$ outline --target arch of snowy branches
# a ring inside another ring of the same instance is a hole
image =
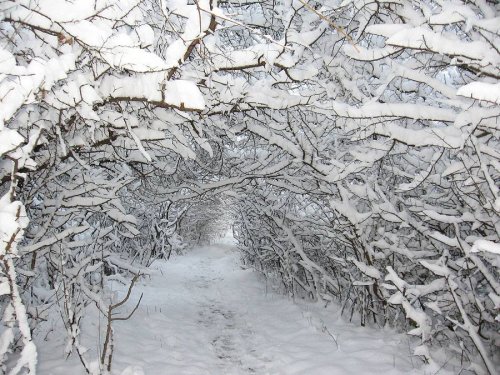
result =
[[[392,325],[414,337],[413,353],[432,365],[434,349],[445,350],[451,361],[469,372],[494,374],[498,367],[500,315],[499,175],[500,171],[500,28],[499,5],[496,1],[320,0],[197,0],[0,0],[0,302],[1,310],[0,365],[9,374],[35,373],[37,352],[31,334],[50,309],[58,308],[68,333],[68,353],[79,355],[86,370],[90,360],[79,346],[80,320],[89,303],[108,309],[103,280],[113,277],[132,277],[153,261],[213,235],[230,224],[246,262],[269,275],[276,275],[289,295],[301,294],[318,301],[338,301],[345,314],[361,324]]]

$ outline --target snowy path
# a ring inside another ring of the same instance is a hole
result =
[[[246,374],[271,375],[403,374],[424,372],[413,367],[409,354],[407,338],[394,332],[357,327],[344,321],[333,308],[324,309],[320,306],[303,302],[296,304],[282,296],[266,291],[266,285],[250,270],[242,270],[238,263],[238,254],[227,245],[196,249],[187,255],[177,257],[169,262],[157,262],[152,267],[154,271],[150,279],[138,284],[128,305],[132,307],[142,291],[144,296],[140,307],[128,322],[115,322],[115,357],[113,365],[117,375],[129,366],[139,366],[148,375],[235,375]],[[68,373],[68,366],[78,366],[76,360],[62,363],[55,357],[61,355],[62,348],[41,347],[40,374],[80,374],[81,366]],[[329,334],[337,336],[338,347]],[[132,370],[125,374],[135,374]]]

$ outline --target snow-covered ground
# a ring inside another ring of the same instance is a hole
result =
[[[408,338],[393,331],[359,327],[339,317],[338,307],[330,306],[326,309],[321,305],[300,301],[294,302],[276,293],[252,270],[241,268],[237,251],[228,244],[195,249],[184,256],[178,256],[168,262],[158,261],[152,265],[152,274],[137,284],[126,307],[121,310],[125,314],[132,309],[140,295],[144,293],[141,305],[129,321],[115,321],[115,343],[113,373],[127,375],[224,375],[254,374],[263,375],[425,374],[417,359],[409,355]],[[83,368],[75,356],[63,361],[64,341],[50,333],[36,336],[39,352],[39,375],[84,374]],[[89,348],[98,347],[98,326],[105,327],[104,319],[90,312],[86,319],[86,332],[96,332],[95,337],[86,337],[83,341]],[[123,295],[125,288],[116,286],[118,295]],[[89,357],[97,357],[97,352],[88,352]]]

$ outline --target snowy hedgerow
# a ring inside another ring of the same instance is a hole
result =
[[[180,78],[182,59],[165,58],[154,46],[160,40],[158,28],[148,15],[158,5],[167,15],[166,3],[157,4],[151,1],[109,1],[21,0],[0,2],[0,145],[2,248],[2,311],[5,328],[2,332],[1,364],[13,363],[10,373],[34,372],[36,352],[32,343],[30,329],[36,327],[39,311],[48,312],[51,305],[58,302],[68,335],[67,353],[76,350],[88,372],[91,365],[79,340],[79,325],[86,305],[93,303],[104,307],[103,280],[107,274],[122,271],[135,273],[142,267],[130,264],[135,255],[122,247],[129,239],[139,235],[137,218],[128,212],[134,207],[125,203],[124,194],[149,163],[155,162],[157,168],[166,169],[173,156],[195,157],[182,128],[188,112],[197,113],[205,109],[205,101],[194,80]],[[195,7],[186,6],[188,22],[179,23],[176,31],[185,30],[183,35],[176,34],[181,46],[170,38],[169,43],[187,59],[199,28],[206,18],[193,11]]]
[[[435,363],[431,348],[444,347],[456,355],[447,359],[447,365],[473,371],[494,373],[498,360],[498,255],[494,252],[499,241],[498,138],[499,103],[497,96],[500,56],[498,52],[498,6],[492,3],[438,2],[310,2],[297,1],[289,4],[281,18],[287,26],[279,36],[289,48],[303,37],[302,45],[309,46],[300,57],[307,77],[296,78],[281,62],[289,50],[285,48],[269,63],[277,81],[264,91],[249,94],[253,101],[249,115],[239,117],[242,126],[234,128],[261,137],[285,154],[289,164],[281,164],[275,152],[276,174],[240,193],[241,209],[236,234],[250,262],[271,272],[278,271],[290,293],[303,293],[328,302],[335,295],[351,315],[357,313],[362,324],[372,321],[380,324],[393,323],[405,327],[409,334],[420,338],[415,353],[438,369],[442,363]],[[311,45],[304,40],[313,29],[318,31]],[[253,155],[255,163],[272,160]],[[256,74],[256,85],[263,84]]]
[[[498,249],[500,220],[498,131],[500,70],[498,4],[486,1],[320,1],[291,0],[248,2],[141,0],[117,1],[21,0],[0,2],[0,195],[3,316],[2,363],[14,363],[13,373],[33,370],[36,359],[29,328],[36,329],[39,307],[49,307],[58,300],[68,336],[67,352],[77,352],[88,372],[93,365],[80,341],[80,321],[88,303],[106,309],[105,278],[114,272],[137,273],[156,256],[168,256],[180,236],[191,242],[224,226],[226,218],[211,221],[211,213],[223,217],[226,202],[234,199],[235,233],[248,262],[280,277],[289,294],[301,293],[328,303],[338,297],[345,313],[365,324],[395,324],[416,338],[415,353],[437,369],[444,363],[432,348],[444,347],[450,354],[447,364],[455,369],[494,373],[498,362],[499,295]]]

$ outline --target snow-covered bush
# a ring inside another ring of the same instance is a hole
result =
[[[226,196],[238,218],[234,232],[248,261],[264,271],[280,275],[286,290],[328,302],[338,297],[346,314],[358,316],[361,323],[396,324],[420,340],[414,352],[435,366],[431,348],[445,346],[452,354],[449,365],[493,373],[497,363],[500,296],[498,257],[500,199],[498,137],[500,70],[498,4],[486,1],[321,1],[289,0],[249,2],[142,0],[21,0],[0,2],[0,210],[1,304],[4,324],[0,354],[2,363],[13,363],[13,373],[33,372],[36,358],[29,328],[35,328],[39,313],[58,300],[69,338],[68,352],[76,350],[89,372],[90,366],[79,341],[79,326],[86,304],[103,305],[103,281],[112,272],[136,273],[141,266],[184,246],[177,239],[195,242],[226,225]]]
[[[421,340],[414,353],[433,363],[431,347],[445,347],[454,354],[448,365],[493,373],[498,359],[499,274],[497,249],[499,240],[498,145],[499,96],[498,5],[488,3],[440,2],[320,2],[311,7],[298,0],[287,14],[289,26],[281,36],[290,43],[315,25],[318,32],[310,49],[302,57],[311,75],[304,86],[285,78],[276,81],[272,93],[258,98],[261,109],[250,113],[254,121],[242,118],[240,130],[260,136],[287,154],[288,165],[278,158],[275,165],[276,174],[241,194],[240,218],[236,232],[249,260],[261,267],[279,271],[290,291],[303,290],[312,297],[329,301],[333,295],[341,300],[347,313],[359,313],[361,322],[396,323]],[[294,88],[279,95],[276,88],[288,84]],[[278,64],[286,51],[274,60],[276,71],[286,70]],[[274,105],[275,111],[263,108]]]
[[[86,304],[95,303],[99,308],[104,305],[103,280],[109,273],[124,272],[136,273],[140,267],[132,265],[139,252],[124,247],[129,239],[139,235],[137,218],[131,214],[132,205],[127,202],[132,190],[127,190],[153,163],[155,170],[164,171],[175,156],[195,157],[181,128],[189,112],[197,113],[205,108],[204,99],[194,82],[180,77],[182,62],[169,51],[165,59],[155,47],[159,33],[149,15],[157,4],[152,1],[109,1],[22,0],[0,2],[0,147],[2,248],[2,295],[1,306],[3,315],[2,346],[0,352],[2,367],[8,361],[11,373],[34,372],[36,356],[30,332],[54,303],[58,302],[68,335],[67,353],[77,351],[88,373],[91,366],[79,341],[80,323]],[[187,58],[192,47],[187,39],[206,17],[192,13],[185,16],[194,21],[177,25],[184,29],[185,35],[176,34],[177,40],[174,50]],[[165,3],[161,2],[162,9],[167,12]],[[169,36],[169,44],[175,44]]]

